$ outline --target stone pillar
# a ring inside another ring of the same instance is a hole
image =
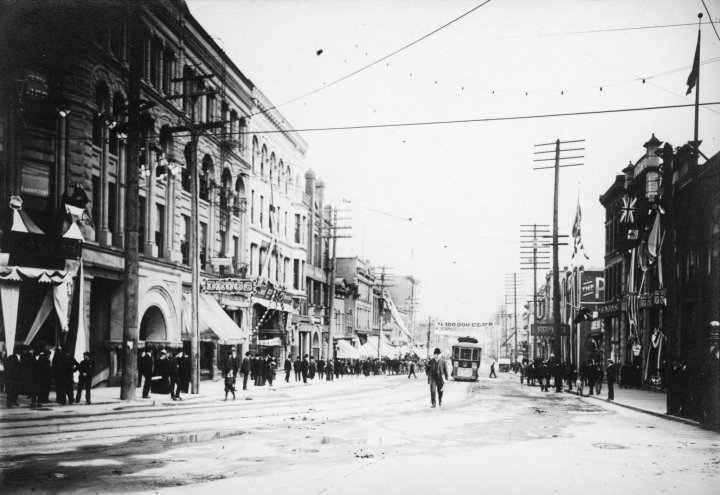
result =
[[[175,222],[175,196],[176,180],[175,176],[168,171],[166,179],[165,216],[165,231],[163,234],[165,238],[164,252],[161,254],[166,261],[177,262],[181,262],[181,253],[176,252],[174,240]]]
[[[99,228],[95,231],[100,233],[95,238],[101,245],[106,246],[112,245],[112,236],[108,228],[109,178],[109,144],[110,130],[105,126],[102,127],[102,138],[100,160],[100,189],[99,193],[100,199],[99,213],[100,211]],[[96,198],[94,190],[93,192],[93,201]]]
[[[117,189],[116,199],[117,203],[116,210],[118,216],[116,222],[116,231],[113,236],[113,245],[122,249],[124,246],[124,233],[125,211],[125,186],[127,170],[127,159],[125,146],[121,140],[118,143],[118,152]]]
[[[149,146],[149,142],[146,142],[146,164],[150,172],[150,176],[145,178],[146,186],[146,212],[145,239],[144,254],[149,257],[158,258],[158,248],[155,242],[155,230],[157,215],[157,208],[155,199],[156,193],[155,191],[157,186],[155,152]]]

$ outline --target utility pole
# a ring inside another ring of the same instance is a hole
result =
[[[537,273],[539,269],[547,271],[550,267],[550,259],[547,245],[541,244],[540,236],[549,235],[549,225],[543,224],[523,224],[521,227],[521,270],[533,270],[533,272],[532,317],[532,321],[530,325],[536,324],[538,317],[537,304],[538,300],[537,295]],[[533,334],[533,343],[529,358],[534,358],[537,344],[537,336]],[[528,346],[530,345],[528,336]]]
[[[514,307],[513,317],[514,315],[514,325],[513,334],[509,337],[505,336],[506,340],[505,343],[514,337],[514,351],[512,355],[514,359],[513,364],[517,361],[518,354],[517,347],[517,335],[518,331],[517,320],[517,295],[518,273],[507,274],[506,283],[506,292],[507,290],[512,290],[512,299]],[[506,299],[505,304],[508,304],[507,298],[508,294],[506,293]],[[511,284],[509,288],[507,284]]]
[[[382,336],[383,334],[384,312],[384,304],[385,290],[386,286],[385,283],[386,271],[389,267],[381,266],[383,267],[377,267],[381,269],[381,278],[379,306],[379,324],[378,347],[378,352],[377,357],[379,361],[381,357]]]
[[[554,145],[554,158],[535,158],[534,162],[554,161],[554,166],[548,167],[535,167],[534,170],[554,168],[554,192],[553,215],[552,252],[553,264],[553,351],[556,360],[562,359],[561,352],[562,348],[561,341],[560,312],[559,264],[559,258],[558,249],[559,245],[567,245],[567,243],[558,243],[559,237],[568,237],[558,235],[559,173],[560,167],[582,166],[584,163],[576,163],[560,165],[560,160],[584,158],[584,155],[568,156],[561,156],[561,152],[574,151],[584,151],[584,148],[573,148],[561,149],[561,144],[580,143],[585,141],[583,140],[560,141],[558,138],[554,143],[546,143],[535,145],[535,147],[544,147]],[[551,150],[536,151],[535,154],[553,153],[552,149]]]
[[[213,78],[213,73],[195,76],[175,78],[171,82],[189,82],[194,84],[189,93],[167,96],[166,100],[189,98],[191,111],[188,124],[170,128],[171,133],[180,132],[190,132],[190,149],[187,161],[190,178],[191,215],[192,225],[190,229],[188,242],[189,246],[188,260],[191,270],[191,292],[190,296],[191,304],[190,338],[191,370],[191,393],[195,394],[199,393],[200,372],[199,329],[199,321],[198,314],[200,282],[199,278],[200,264],[199,229],[199,192],[197,158],[197,149],[200,136],[206,130],[224,127],[226,122],[221,121],[202,123],[196,123],[196,109],[198,97],[218,93],[214,91],[196,91],[195,85],[198,81]]]
[[[351,229],[351,226],[338,226],[338,208],[327,208],[328,214],[328,219],[324,221],[324,212],[321,224],[320,238],[332,239],[332,260],[328,268],[329,276],[329,296],[328,309],[329,313],[328,318],[328,343],[327,360],[334,360],[334,331],[336,324],[336,316],[334,307],[337,252],[337,238],[351,238],[351,235],[338,235],[338,229]],[[327,236],[322,232],[328,230]]]
[[[142,64],[142,38],[139,28],[141,22],[138,9],[131,8],[128,22],[130,42],[129,47],[130,53],[128,91],[128,128],[126,194],[125,217],[125,260],[123,336],[121,356],[122,362],[120,400],[135,400],[137,369],[138,319],[139,259],[139,174],[140,138],[139,134],[140,120],[140,79]],[[146,152],[146,161],[150,155]]]

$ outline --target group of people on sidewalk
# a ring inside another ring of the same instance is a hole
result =
[[[181,393],[188,393],[191,376],[191,358],[181,350],[171,351],[167,349],[156,350],[149,348],[143,348],[137,360],[138,381],[138,387],[142,387],[142,398],[150,398],[150,393],[157,393],[161,395],[169,393],[172,400],[178,401],[182,400]]]
[[[539,385],[542,391],[548,392],[551,385],[558,392],[562,392],[565,383],[568,391],[573,391],[573,385],[578,395],[583,395],[587,386],[588,396],[598,395],[602,393],[603,379],[607,382],[608,390],[607,400],[614,401],[614,387],[618,377],[617,369],[612,359],[608,359],[605,368],[601,363],[591,359],[583,363],[578,370],[574,363],[563,363],[551,355],[549,359],[537,358],[531,362],[526,359],[520,364],[520,382],[532,386]]]
[[[94,375],[95,365],[89,352],[85,352],[80,363],[68,352],[59,347],[54,348],[36,349],[26,345],[19,345],[3,360],[6,397],[6,404],[8,408],[20,406],[20,397],[25,396],[30,400],[29,407],[37,407],[51,403],[50,392],[54,385],[56,397],[54,401],[61,405],[70,404],[81,401],[83,391],[85,391],[85,400],[86,404],[91,404],[91,393],[92,379]],[[75,373],[78,373],[77,391],[74,396]]]

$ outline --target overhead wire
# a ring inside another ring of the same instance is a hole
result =
[[[708,15],[709,19],[709,21],[719,41],[720,39],[720,34],[718,34],[718,32],[714,23],[712,20],[712,15],[711,15],[707,6],[705,2],[705,0],[701,0],[704,7]]]

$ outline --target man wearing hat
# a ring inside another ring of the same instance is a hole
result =
[[[91,384],[95,368],[95,364],[91,357],[90,352],[83,352],[83,360],[79,363],[78,368],[79,375],[77,391],[75,399],[75,402],[79,403],[81,399],[83,389],[85,390],[86,400],[86,404],[91,404]]]
[[[444,381],[449,378],[446,364],[444,360],[441,356],[441,351],[439,348],[435,348],[434,353],[428,364],[428,378],[430,386],[431,400],[431,407],[436,407],[436,391],[439,405],[442,406],[442,402]]]
[[[617,378],[617,371],[615,367],[614,363],[612,359],[607,359],[606,377],[608,388],[608,394],[607,401],[614,401],[614,384]]]

